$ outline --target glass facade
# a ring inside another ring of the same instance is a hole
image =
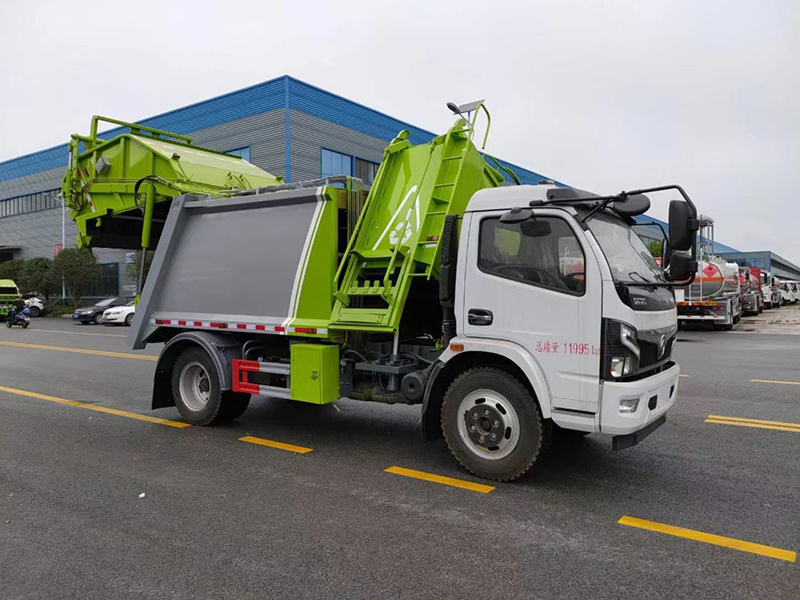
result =
[[[242,158],[248,162],[251,162],[251,146],[244,147],[230,150],[229,150],[224,153],[228,154],[238,156]]]
[[[94,297],[111,296],[115,296],[119,294],[119,263],[98,264],[98,275],[94,282],[90,293],[85,295]]]
[[[20,196],[3,200],[0,200],[0,218],[19,215],[44,210],[58,208],[61,204],[57,195],[59,190],[53,190]]]
[[[374,180],[379,164],[345,154],[329,150],[323,148],[321,151],[321,177],[329,177],[339,175],[345,175],[358,177],[366,184],[371,184]]]

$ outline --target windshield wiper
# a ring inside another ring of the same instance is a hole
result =
[[[649,280],[644,276],[636,271],[632,271],[628,273],[628,277],[632,278],[635,276],[639,278],[642,282],[628,281],[622,281],[618,282],[622,285],[642,287],[646,287],[650,286],[654,287],[658,287],[663,284],[656,281]]]

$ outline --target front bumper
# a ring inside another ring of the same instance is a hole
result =
[[[600,405],[600,432],[615,435],[623,435],[635,433],[645,428],[663,416],[674,403],[677,396],[680,365],[674,364],[671,368],[650,377],[636,381],[624,382],[603,382]],[[638,399],[638,406],[634,412],[619,413],[620,401]]]
[[[103,324],[121,324],[125,322],[125,315],[119,314],[115,315],[103,315]]]

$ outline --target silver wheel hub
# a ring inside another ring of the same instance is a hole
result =
[[[510,401],[496,390],[480,389],[469,393],[460,403],[458,414],[458,429],[461,439],[470,451],[481,458],[492,460],[498,460],[506,457],[514,450],[518,443],[520,435],[520,425],[517,413]]]
[[[193,361],[184,366],[180,374],[179,385],[181,397],[188,408],[194,411],[200,411],[204,409],[208,402],[210,394],[210,380],[207,371],[199,362]]]

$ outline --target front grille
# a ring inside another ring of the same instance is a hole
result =
[[[638,337],[638,341],[641,354],[639,365],[640,370],[645,370],[652,366],[667,360],[671,357],[673,347],[677,337],[677,328],[672,327],[662,330],[639,332]],[[662,335],[664,339],[663,351],[661,348]]]

